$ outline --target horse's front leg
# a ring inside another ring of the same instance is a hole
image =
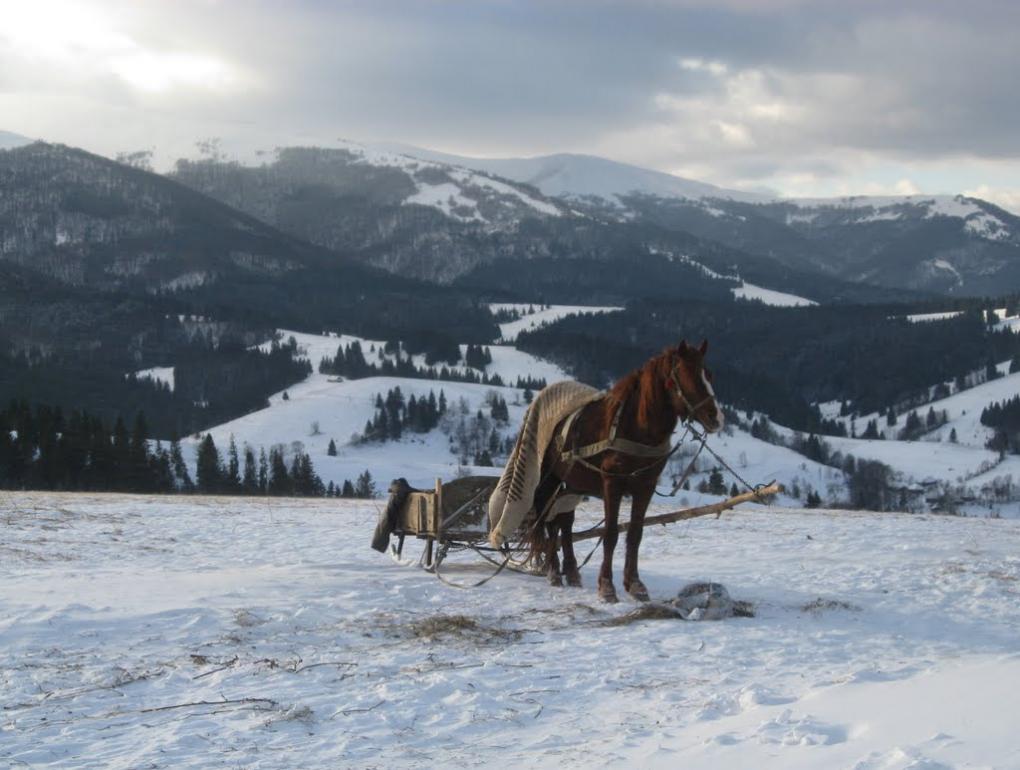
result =
[[[638,569],[638,555],[643,533],[643,524],[646,512],[654,492],[654,486],[650,486],[645,490],[636,491],[632,494],[631,515],[626,537],[626,551],[623,578],[623,583],[625,591],[640,602],[649,601],[649,594],[647,589],[640,579]]]
[[[603,484],[603,495],[605,515],[605,534],[603,540],[603,559],[598,578],[598,592],[599,598],[606,602],[613,603],[619,601],[613,583],[613,569],[612,565],[613,555],[619,537],[619,512],[622,493],[617,483],[611,479],[604,479]]]
[[[560,528],[560,537],[563,553],[563,570],[568,585],[574,587],[581,587],[581,577],[575,553],[573,547],[572,530],[575,519],[575,510],[560,515],[558,519]]]

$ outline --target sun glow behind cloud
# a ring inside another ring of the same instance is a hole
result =
[[[211,53],[185,50],[161,50],[144,46],[123,29],[120,18],[108,8],[79,0],[35,0],[8,4],[3,10],[3,24],[0,28],[0,52],[4,49],[22,59],[65,72],[69,79],[114,77],[131,89],[154,94],[179,88],[207,91],[222,90],[239,84],[241,79],[235,67]]]

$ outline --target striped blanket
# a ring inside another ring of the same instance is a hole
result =
[[[498,548],[512,536],[533,508],[535,492],[539,484],[544,452],[551,442],[556,426],[570,414],[603,395],[602,391],[574,381],[564,381],[549,386],[539,392],[526,412],[517,441],[497,486],[489,500],[490,544]],[[553,509],[553,513],[572,510],[578,502],[578,496],[570,495],[561,497]]]

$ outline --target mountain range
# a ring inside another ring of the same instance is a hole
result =
[[[852,284],[934,295],[980,296],[1020,287],[1020,219],[989,202],[962,196],[855,197],[838,199],[786,200],[726,189],[591,156],[557,155],[526,159],[476,159],[401,146],[342,143],[336,148],[284,148],[270,162],[255,166],[219,161],[181,161],[173,178],[306,240],[349,253],[384,269],[437,282],[451,282],[499,259],[570,258],[614,259],[657,251],[698,258],[716,271],[743,278],[744,268],[755,272],[755,282],[783,290],[767,273],[780,274],[778,267]],[[831,283],[819,285],[817,300],[832,297]]]

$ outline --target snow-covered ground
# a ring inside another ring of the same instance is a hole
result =
[[[118,768],[468,767],[837,768],[872,770],[1020,767],[1015,715],[1020,708],[1020,522],[916,515],[750,509],[645,531],[641,571],[654,599],[666,599],[691,580],[714,579],[755,606],[756,617],[709,622],[649,619],[620,625],[636,604],[601,605],[593,589],[599,557],[583,569],[584,589],[552,589],[541,579],[506,572],[473,592],[450,589],[422,570],[397,566],[367,546],[380,503],[356,501],[2,493],[0,502],[0,765],[7,767]],[[484,570],[466,556],[450,577],[476,580]],[[597,520],[596,510],[586,505],[582,519]]]
[[[437,477],[447,480],[462,472],[497,476],[503,468],[462,466],[459,457],[451,453],[448,436],[438,429],[426,434],[407,433],[401,440],[366,444],[351,442],[352,435],[361,433],[375,412],[375,397],[399,386],[405,398],[444,394],[452,411],[467,408],[467,417],[480,410],[488,414],[487,399],[494,390],[507,401],[510,420],[501,433],[515,436],[526,408],[521,389],[410,378],[382,377],[346,380],[315,372],[302,382],[270,397],[271,406],[209,429],[217,448],[224,453],[232,436],[241,451],[247,444],[256,450],[281,444],[288,453],[296,441],[311,456],[315,469],[325,484],[354,480],[367,469],[382,489],[393,478],[404,477],[414,486],[431,487]],[[751,484],[779,481],[788,491],[799,490],[799,497],[783,496],[781,502],[796,505],[811,488],[825,499],[844,499],[845,479],[842,472],[814,462],[790,450],[763,442],[738,429],[713,437],[709,444]],[[490,374],[499,374],[509,383],[521,376],[544,379],[550,383],[569,378],[558,366],[506,345],[489,346],[493,361],[485,370]],[[317,369],[322,357],[335,355],[338,345],[359,341],[369,362],[382,350],[382,342],[341,335],[314,335],[282,330],[282,339],[294,338],[301,354]],[[670,491],[672,480],[686,469],[697,443],[688,436],[682,450],[671,462],[661,481],[660,491]],[[700,458],[690,484],[695,487],[719,464],[707,451]],[[192,436],[181,443],[193,473],[200,436]],[[327,455],[329,441],[336,442],[337,456]],[[736,479],[726,473],[727,489]],[[678,426],[675,441],[686,435]],[[415,357],[416,364],[424,364],[423,357]]]
[[[172,391],[175,386],[174,367],[154,367],[137,371],[134,374],[137,379],[148,379],[166,384]]]
[[[526,408],[521,390],[443,381],[382,377],[348,381],[316,372],[304,381],[270,397],[270,407],[210,429],[217,446],[224,452],[232,435],[239,447],[268,448],[276,445],[308,452],[323,482],[341,484],[368,469],[380,487],[401,475],[417,486],[430,486],[436,478],[450,479],[459,473],[497,474],[501,468],[481,468],[461,465],[462,458],[450,452],[450,436],[437,429],[426,435],[410,434],[395,442],[360,444],[350,441],[374,415],[375,396],[398,386],[406,398],[444,394],[450,406],[467,405],[465,414],[488,413],[486,401],[494,390],[509,403],[510,422],[500,432],[513,436]],[[1011,492],[992,501],[987,490],[1006,481],[1020,483],[1020,457],[1001,458],[984,447],[992,431],[979,423],[980,411],[991,402],[1004,400],[1020,392],[1020,376],[1018,372],[931,403],[937,412],[946,411],[950,422],[916,441],[891,441],[902,427],[904,416],[891,428],[878,413],[855,418],[858,435],[873,418],[887,440],[824,437],[833,450],[890,465],[902,486],[923,484],[934,495],[934,482],[965,486],[964,496],[983,503],[964,506],[971,514],[1020,516],[1020,503]],[[847,500],[847,479],[841,471],[814,462],[794,452],[756,439],[742,429],[711,437],[709,445],[752,484],[777,480],[788,490],[781,503],[796,506],[813,490],[825,501]],[[569,377],[558,367],[506,344],[489,346],[493,361],[485,372],[500,375],[508,384],[523,376],[554,382]],[[294,337],[300,351],[316,368],[323,357],[335,355],[338,345],[359,341],[369,362],[383,359],[383,342],[336,334],[313,335],[281,330],[282,338]],[[504,334],[514,336],[527,324],[546,322],[574,312],[610,312],[613,308],[554,306],[545,310],[526,305],[498,305],[533,312],[505,327]],[[685,467],[694,443],[689,443],[664,474],[660,489],[666,491]],[[719,462],[706,453],[700,459],[691,486],[697,486]],[[193,467],[200,436],[184,441],[185,456]],[[822,405],[824,417],[838,418],[838,403]],[[326,448],[332,439],[338,447],[337,456],[329,456]],[[789,440],[794,432],[777,425],[777,433]],[[424,365],[424,355],[413,356],[416,365]],[[735,479],[728,472],[724,477],[728,488]],[[1005,375],[1009,363],[1003,361],[998,368]],[[927,404],[918,411],[923,420],[929,408]],[[949,440],[953,429],[957,435],[956,444]],[[720,392],[725,399],[725,383],[719,383]]]
[[[799,307],[817,305],[815,301],[792,294],[769,289],[745,282],[741,286],[732,290],[735,297],[741,299],[758,301],[768,305],[783,307]]]
[[[946,311],[944,312],[938,312],[908,315],[904,318],[913,323],[938,321],[951,319],[962,315],[963,311]]]
[[[351,444],[352,435],[363,433],[366,423],[375,413],[375,397],[399,386],[405,399],[427,397],[431,391],[438,399],[441,390],[454,410],[462,398],[468,403],[468,416],[484,408],[486,396],[492,391],[500,393],[507,401],[512,424],[519,425],[526,407],[516,389],[418,379],[376,377],[340,382],[326,375],[315,373],[303,382],[287,389],[288,399],[284,401],[281,391],[270,398],[271,406],[217,426],[208,431],[222,453],[233,436],[239,448],[247,444],[258,450],[280,444],[289,450],[293,442],[301,442],[303,451],[309,453],[316,471],[325,483],[353,480],[366,469],[382,485],[397,477],[405,477],[414,485],[431,486],[437,476],[450,480],[458,471],[458,458],[449,451],[447,437],[437,430],[424,435],[410,434],[401,441],[376,444]],[[191,437],[181,444],[193,464],[200,439]],[[329,440],[334,440],[338,449],[336,457],[327,455]],[[487,473],[498,473],[497,469],[488,468]]]
[[[513,343],[521,332],[531,330],[552,323],[570,315],[577,315],[616,312],[624,309],[616,306],[586,306],[554,305],[546,306],[516,303],[499,303],[490,305],[494,312],[501,310],[514,310],[522,314],[522,317],[514,321],[500,324],[500,328],[502,339],[505,343]]]
[[[346,335],[317,335],[281,330],[281,339],[295,338],[300,355],[311,362],[315,371],[303,381],[269,397],[270,406],[209,429],[218,450],[225,451],[232,436],[240,450],[247,444],[257,450],[282,444],[287,452],[298,441],[302,451],[309,452],[316,471],[325,483],[356,479],[366,469],[383,488],[392,478],[405,477],[414,485],[431,487],[437,477],[449,479],[461,471],[459,458],[450,452],[448,437],[437,429],[427,434],[407,434],[401,441],[376,444],[352,444],[352,436],[362,433],[368,420],[375,415],[375,397],[399,386],[405,399],[444,395],[451,410],[461,410],[462,399],[470,416],[481,409],[487,414],[486,400],[494,391],[507,401],[510,419],[506,434],[517,430],[526,408],[522,389],[413,378],[380,377],[346,380],[317,372],[321,358],[335,356],[338,346],[358,341],[368,362],[379,362],[384,343]],[[486,368],[487,375],[499,374],[509,384],[521,376],[553,382],[568,378],[558,366],[505,345],[488,346],[493,360]],[[186,457],[193,469],[201,436],[192,436],[181,443]],[[471,468],[474,473],[498,474],[499,468]],[[329,456],[326,451],[332,439],[338,448],[337,456]],[[425,366],[424,355],[412,356],[416,365]],[[462,372],[468,367],[449,367]]]

